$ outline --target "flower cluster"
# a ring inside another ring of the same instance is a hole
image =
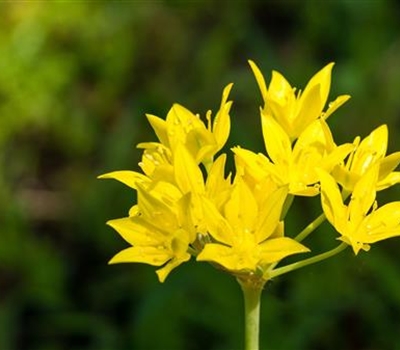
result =
[[[336,145],[326,119],[350,98],[346,95],[340,96],[326,106],[330,89],[332,62],[312,77],[303,91],[296,90],[280,73],[274,71],[268,87],[258,67],[250,60],[250,65],[259,86],[264,104],[260,110],[265,153],[256,153],[238,146],[233,148],[235,170],[227,175],[225,168],[227,153],[221,153],[230,133],[230,113],[232,102],[228,100],[232,84],[225,87],[219,109],[213,118],[210,110],[203,118],[178,104],[174,104],[164,119],[151,115],[146,115],[159,141],[138,144],[144,151],[139,165],[142,171],[115,171],[99,177],[116,179],[137,191],[137,203],[129,210],[129,216],[107,222],[131,245],[111,258],[110,263],[137,262],[158,266],[157,274],[162,283],[174,268],[194,257],[199,261],[207,261],[241,279],[249,278],[264,281],[278,274],[274,267],[287,256],[310,251],[300,241],[319,225],[313,225],[305,233],[297,236],[285,234],[284,219],[295,196],[320,196],[323,213],[321,222],[326,218],[338,233],[343,244],[351,246],[356,254],[361,250],[368,250],[371,244],[387,238],[400,235],[400,202],[392,202],[379,207],[376,201],[376,192],[400,182],[400,173],[394,170],[400,162],[400,151],[387,156],[388,128],[383,124],[362,140],[358,137],[351,143]],[[313,258],[307,258],[304,263],[313,262]]]

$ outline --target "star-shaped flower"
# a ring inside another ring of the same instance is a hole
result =
[[[389,238],[400,235],[400,201],[392,202],[377,208],[376,200],[376,189],[379,173],[379,166],[375,165],[368,170],[358,181],[355,185],[348,205],[344,204],[342,198],[339,188],[333,177],[329,174],[321,170],[319,173],[321,184],[321,201],[324,212],[328,220],[341,235],[340,239],[352,247],[356,255],[361,249],[369,250],[371,244]]]
[[[331,81],[331,74],[333,63],[328,64],[313,76],[308,83],[303,92],[297,91],[289,83],[279,72],[273,71],[271,81],[268,87],[261,72],[254,62],[248,61],[251,67],[258,83],[264,101],[263,114],[274,118],[288,135],[292,142],[315,120],[319,117],[327,118],[351,97],[347,95],[342,95],[328,105],[328,109],[323,113],[329,94]]]
[[[139,262],[162,267],[157,272],[160,282],[164,282],[169,273],[176,267],[190,259],[188,251],[189,244],[195,240],[195,232],[187,220],[187,198],[181,196],[181,192],[170,184],[165,182],[159,182],[152,190],[146,189],[141,185],[137,185],[138,197],[138,204],[132,207],[128,217],[108,221],[108,225],[114,228],[131,246],[118,253],[110,260],[110,264],[117,263]]]
[[[359,179],[372,167],[378,164],[379,168],[378,182],[376,188],[378,191],[389,187],[400,182],[400,172],[393,171],[400,162],[400,152],[396,152],[386,156],[388,141],[388,129],[386,125],[381,125],[372,132],[360,142],[360,137],[356,137],[354,141],[354,150],[349,156],[346,163],[339,164],[334,168],[333,175],[338,182],[343,186],[346,191],[351,192]]]
[[[248,186],[240,176],[236,176],[231,188],[230,197],[219,211],[214,204],[207,200],[203,202],[208,231],[213,240],[205,245],[203,250],[196,258],[200,261],[210,261],[216,263],[232,273],[264,273],[270,264],[277,262],[289,255],[308,251],[308,248],[288,237],[283,237],[282,225],[280,219],[283,204],[286,198],[287,188],[276,189],[261,202],[257,200]]]
[[[316,185],[319,179],[315,169],[322,168],[330,172],[336,164],[340,163],[351,151],[353,146],[349,144],[338,146],[334,143],[332,135],[329,128],[323,119],[318,119],[311,123],[300,135],[294,145],[291,144],[289,137],[277,121],[269,116],[262,114],[262,127],[265,145],[269,158],[260,154],[256,155],[250,151],[239,148],[232,149],[236,155],[247,167],[249,173],[253,173],[255,178],[259,178],[271,176],[274,182],[282,186],[288,185],[290,194],[304,196],[313,196],[318,194],[319,190]]]

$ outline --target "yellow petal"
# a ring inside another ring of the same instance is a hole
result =
[[[282,210],[283,205],[287,196],[288,191],[287,187],[281,187],[275,191],[263,202],[263,206],[259,208],[259,213],[258,224],[256,230],[256,242],[259,243],[263,241],[272,235],[278,226],[280,222],[280,218]]]
[[[174,172],[176,181],[179,187],[184,194],[189,192],[198,193],[204,193],[204,181],[202,173],[200,169],[195,161],[191,155],[184,146],[178,145],[175,150],[174,163]]]
[[[164,266],[156,271],[158,277],[160,282],[163,283],[168,276],[172,270],[180,265],[184,262],[188,261],[190,258],[190,254],[186,254],[179,259],[175,258],[171,260]]]
[[[282,74],[274,70],[272,73],[271,81],[269,85],[268,92],[268,100],[270,99],[274,100],[280,104],[280,105],[284,105],[294,98],[294,92],[292,87]]]
[[[335,146],[329,128],[325,122],[319,119],[311,123],[300,135],[293,149],[293,162],[296,167],[292,169],[291,180],[292,190],[298,186],[297,193],[303,191],[304,187],[314,184],[319,180],[315,170],[318,167],[325,169],[325,161],[331,151]],[[295,181],[300,185],[296,186]]]
[[[344,144],[337,147],[330,154],[325,157],[324,158],[321,167],[328,172],[330,172],[338,165],[352,152],[354,148],[353,144],[347,143],[349,144]]]
[[[259,245],[261,252],[261,260],[263,264],[268,264],[272,263],[277,262],[290,255],[300,253],[307,252],[311,251],[306,247],[293,239],[286,237],[281,237],[267,240],[263,243]]]
[[[233,243],[233,239],[234,233],[230,224],[220,213],[212,202],[206,198],[203,198],[202,202],[205,220],[208,231],[211,235],[216,241],[230,245],[234,244]]]
[[[350,170],[356,172],[361,175],[365,173],[376,161],[383,158],[386,153],[388,140],[388,130],[386,125],[382,125],[371,132],[367,137],[362,140],[357,149],[354,155]]]
[[[319,92],[320,96],[319,101],[319,108],[321,112],[326,102],[330,91],[331,79],[331,74],[334,63],[329,63],[313,76],[308,83],[304,90],[303,95],[307,95],[314,87],[319,86]]]
[[[132,171],[116,171],[108,173],[98,176],[99,179],[114,179],[118,181],[123,183],[129,187],[134,188],[132,189],[137,189],[137,183],[149,183],[149,180],[150,181],[148,177],[140,173]]]
[[[230,118],[229,113],[232,103],[231,101],[227,102],[228,97],[233,84],[230,84],[225,87],[223,91],[221,105],[219,110],[214,120],[213,125],[213,133],[216,141],[218,145],[218,149],[217,151],[221,149],[226,142],[228,138],[230,131]]]
[[[384,178],[388,176],[400,163],[400,152],[395,152],[386,157],[385,157],[380,161],[379,176],[379,181]]]
[[[250,60],[248,60],[248,62],[252,70],[257,82],[263,98],[265,102],[265,100],[267,95],[267,89],[265,80],[260,70],[254,62]]]
[[[288,135],[293,142],[297,136],[295,130],[294,132],[293,122],[296,104],[296,102],[293,92],[286,104],[280,101],[269,98],[262,112],[266,115],[271,115]]]
[[[308,90],[303,92],[300,98],[299,103],[299,109],[298,113],[293,121],[293,133],[292,138],[296,138],[314,121],[321,115],[322,110],[324,103],[321,102],[321,95],[320,91],[321,85],[315,85]]]
[[[242,269],[242,265],[237,256],[232,248],[223,245],[212,243],[210,243],[205,245],[204,249],[202,251],[197,257],[197,261],[210,261],[218,264],[231,271],[237,271]]]
[[[262,114],[262,129],[265,146],[269,157],[276,164],[282,163],[285,164],[289,164],[291,161],[292,154],[291,143],[289,137],[279,124],[269,115]]]
[[[360,239],[365,243],[372,243],[396,236],[400,236],[400,201],[389,203],[379,208],[368,216],[365,221],[365,232]]]
[[[325,120],[332,114],[340,107],[352,97],[349,95],[339,95],[334,101],[329,103],[328,109],[324,114],[323,112],[323,117]]]
[[[334,180],[332,176],[325,171],[318,169],[317,168],[317,172],[320,180],[321,186],[321,204],[324,212],[329,222],[340,232],[342,227],[345,226],[346,219],[346,208],[343,203],[340,191],[337,184]]]
[[[164,181],[160,180],[152,183],[148,190],[152,193],[150,194],[164,203],[171,208],[174,204],[176,202],[182,197],[182,192],[175,186],[177,185]]]
[[[237,172],[241,175],[249,176],[254,179],[257,183],[261,181],[270,175],[270,171],[273,167],[268,158],[261,154],[257,154],[249,150],[244,149],[238,146],[231,149],[235,155],[235,164]]]
[[[116,219],[107,221],[107,224],[120,234],[123,239],[132,245],[142,244],[149,245],[157,243],[157,234],[162,235],[159,231],[158,233],[156,228],[150,226],[145,222],[136,218],[127,217],[127,218]]]
[[[352,236],[349,237],[344,235],[338,238],[340,240],[351,246],[355,255],[359,255],[358,254],[360,250],[369,251],[371,246],[362,242],[361,242]]]
[[[377,184],[377,191],[379,191],[385,189],[394,185],[400,183],[400,172],[391,172],[389,175],[384,178],[379,180]]]
[[[146,116],[149,122],[156,134],[161,143],[168,147],[169,147],[169,142],[167,132],[167,125],[166,121],[156,116],[150,114],[146,114]]]
[[[356,184],[353,191],[349,205],[349,221],[357,223],[364,218],[372,206],[375,200],[376,196],[376,185],[378,176],[379,166],[374,166],[365,173]]]
[[[173,207],[161,200],[159,194],[156,192],[152,193],[145,189],[141,186],[138,186],[138,203],[140,212],[143,217],[150,222],[158,227],[162,228],[169,227],[177,227],[177,222],[176,214],[173,210]]]
[[[299,136],[298,140],[296,142],[293,152],[296,153],[300,149],[306,149],[312,147],[320,151],[321,154],[325,153],[333,149],[335,145],[334,144],[333,137],[329,128],[326,122],[320,119],[314,121],[309,124]]]
[[[179,104],[174,104],[170,110],[167,115],[166,121],[167,125],[167,133],[169,141],[170,146],[173,152],[177,144],[185,144],[189,132],[194,129],[202,129],[206,130],[205,126],[198,116],[194,115],[190,110]]]
[[[152,246],[135,246],[123,250],[115,255],[109,262],[109,264],[122,263],[144,263],[156,266],[161,266],[172,257],[162,249]]]
[[[225,206],[225,216],[227,220],[232,227],[239,232],[243,230],[248,231],[252,231],[258,214],[258,209],[257,204],[253,195],[248,187],[240,177],[236,177],[232,192],[230,197]]]
[[[230,180],[225,178],[225,172],[226,154],[221,154],[213,163],[208,174],[206,182],[206,190],[208,198],[213,199],[222,196],[220,195],[229,190],[230,186]]]

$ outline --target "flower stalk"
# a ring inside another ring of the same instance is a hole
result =
[[[295,270],[306,266],[311,264],[316,263],[334,256],[342,251],[349,246],[343,242],[336,247],[326,252],[322,253],[310,258],[299,261],[273,270],[269,273],[270,279],[278,276]]]
[[[245,312],[244,325],[245,340],[244,350],[259,350],[259,339],[260,317],[260,310],[261,296],[263,288],[265,282],[261,280],[260,281],[256,281],[249,279],[237,279],[240,285],[243,293],[244,301],[244,314]]]
[[[296,241],[300,242],[303,240],[317,228],[326,220],[326,217],[324,213],[322,213],[301,231],[295,238]]]

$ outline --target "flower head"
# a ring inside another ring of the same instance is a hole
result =
[[[137,189],[138,193],[138,204],[132,207],[129,217],[119,219],[111,220],[107,223],[113,228],[132,246],[116,254],[110,261],[111,264],[116,263],[136,262],[145,263],[161,267],[157,272],[160,281],[163,282],[173,268],[190,259],[190,254],[187,252],[189,244],[195,239],[195,233],[187,221],[187,215],[186,206],[187,198],[181,196],[181,192],[170,184],[163,182],[158,182],[156,186],[151,190],[146,189],[139,185]]]
[[[329,172],[350,153],[353,147],[348,144],[338,146],[334,143],[332,135],[326,123],[323,119],[318,119],[312,122],[299,136],[298,140],[292,145],[289,137],[284,130],[276,120],[269,116],[262,114],[262,127],[265,145],[269,158],[262,155],[256,155],[249,151],[244,150],[240,148],[234,148],[234,152],[248,168],[248,172],[254,173],[255,178],[271,176],[274,182],[282,186],[288,185],[290,195],[313,196],[318,194],[319,190],[316,185],[319,179],[315,169],[322,168]]]
[[[208,261],[237,277],[242,282],[247,280],[262,286],[268,279],[335,254],[348,244],[356,254],[362,249],[368,250],[370,244],[391,237],[400,235],[400,202],[393,202],[378,208],[376,201],[376,191],[400,182],[400,173],[394,170],[400,162],[400,151],[386,157],[388,133],[384,124],[361,141],[359,137],[351,144],[336,145],[326,119],[350,97],[346,95],[340,96],[324,110],[329,94],[333,63],[329,64],[312,77],[303,92],[295,90],[280,73],[274,71],[268,88],[261,73],[255,64],[250,61],[264,100],[264,105],[261,111],[261,127],[266,150],[265,154],[252,152],[238,146],[233,148],[235,175],[225,175],[226,154],[215,155],[225,146],[230,130],[230,110],[232,103],[228,98],[232,83],[225,87],[218,112],[213,120],[209,110],[204,123],[200,116],[175,103],[164,120],[153,115],[146,115],[159,141],[141,143],[137,146],[144,151],[139,165],[142,172],[122,170],[104,174],[99,178],[113,178],[137,191],[137,203],[132,206],[127,217],[107,222],[131,245],[111,258],[110,263],[137,262],[158,266],[157,272],[160,282],[164,281],[172,270],[194,256],[200,261]],[[276,269],[276,265],[287,256],[310,251],[300,241],[310,234],[325,218],[322,214],[293,239],[284,235],[284,220],[294,195],[313,196],[321,194],[322,207],[326,217],[339,233],[342,241],[340,248]],[[338,185],[340,183],[344,198],[351,193],[348,203],[344,202]]]
[[[211,110],[206,113],[207,127],[199,116],[194,114],[183,106],[175,103],[167,114],[166,121],[153,115],[148,114],[147,117],[157,136],[161,144],[170,150],[173,155],[177,145],[184,145],[189,151],[197,163],[204,162],[208,162],[224,145],[227,140],[230,130],[230,118],[229,113],[232,103],[231,101],[227,101],[232,84],[228,84],[223,91],[220,107],[213,121],[211,121]],[[145,148],[147,144],[142,144]]]
[[[346,191],[351,192],[359,179],[372,167],[378,164],[379,168],[378,180],[376,187],[377,191],[382,190],[400,182],[400,172],[392,171],[397,167],[400,162],[400,152],[396,152],[386,156],[388,141],[388,129],[386,125],[382,125],[370,133],[367,137],[360,141],[360,137],[356,137],[353,143],[354,149],[345,164],[339,164],[334,168],[333,175],[338,182],[343,186]]]
[[[255,196],[241,176],[236,176],[231,188],[229,197],[225,204],[218,210],[214,204],[207,200],[203,201],[206,218],[206,225],[213,242],[206,244],[196,260],[203,261],[210,261],[216,263],[232,273],[249,273],[262,274],[270,264],[275,263],[287,256],[302,252],[307,252],[309,249],[289,237],[283,237],[283,228],[280,217],[287,193],[287,189],[283,187],[264,191],[267,195],[261,200]]]
[[[333,177],[324,171],[319,171],[321,186],[321,201],[324,212],[328,220],[341,235],[340,239],[353,247],[355,255],[360,249],[369,250],[370,244],[389,238],[400,235],[400,202],[392,202],[378,208],[375,201],[376,195],[376,188],[379,172],[379,166],[375,165],[368,170],[356,183],[348,205],[344,204],[342,198],[339,188]]]
[[[303,92],[297,91],[289,83],[279,72],[273,71],[271,81],[268,87],[261,72],[254,62],[250,61],[249,62],[255,76],[261,92],[264,101],[263,114],[274,118],[288,135],[291,141],[295,140],[311,123],[319,117],[328,118],[331,114],[348,100],[351,96],[345,95],[339,96],[335,101],[330,103],[327,110],[323,112],[330,90],[331,74],[333,63],[327,65],[313,76],[308,83]]]

